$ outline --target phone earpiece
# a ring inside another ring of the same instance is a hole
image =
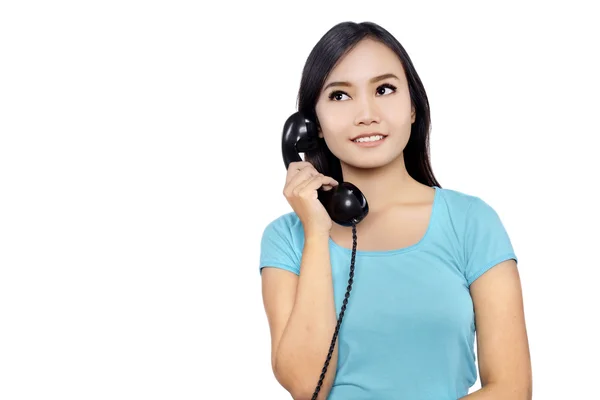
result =
[[[301,113],[298,112],[291,115],[286,121],[284,125],[282,140],[282,146],[283,158],[286,170],[289,168],[289,164],[294,161],[298,162],[303,160],[299,154],[308,151],[317,149],[318,143],[318,136],[316,124]]]
[[[342,226],[350,226],[357,224],[365,218],[369,210],[367,200],[361,191],[354,185],[348,182],[342,182],[337,186],[329,191],[319,190],[319,198],[333,221]],[[284,125],[282,139],[282,148],[283,158],[286,169],[288,169],[291,162],[303,161],[299,153],[304,153],[308,151],[315,150],[319,144],[318,132],[316,123],[302,114],[301,112],[296,112],[287,119]]]

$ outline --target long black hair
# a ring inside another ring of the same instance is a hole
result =
[[[314,47],[308,57],[303,70],[297,100],[298,110],[319,124],[315,109],[318,98],[326,79],[341,57],[345,55],[363,39],[368,38],[376,40],[390,48],[399,58],[403,66],[408,83],[411,101],[416,113],[415,121],[411,126],[410,138],[404,150],[404,159],[407,172],[412,178],[425,185],[441,187],[434,176],[430,162],[429,151],[430,111],[428,99],[423,85],[405,49],[393,35],[377,24],[372,22],[355,23],[347,21],[339,23],[326,32]],[[305,161],[310,161],[318,171],[335,179],[339,182],[343,181],[341,166],[339,159],[331,153],[324,140],[320,139],[318,149],[305,153]]]

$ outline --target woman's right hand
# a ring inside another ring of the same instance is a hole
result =
[[[332,226],[332,220],[324,207],[318,199],[317,189],[323,187],[323,190],[331,190],[340,183],[332,178],[319,173],[310,162],[300,161],[290,163],[287,173],[286,182],[283,193],[292,208],[298,216],[302,223],[305,231],[305,235],[314,234],[322,234],[328,236]]]

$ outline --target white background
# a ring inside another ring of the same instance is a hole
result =
[[[285,171],[280,153],[280,136],[284,121],[294,110],[302,66],[312,47],[331,26],[344,20],[377,22],[396,36],[408,52],[426,88],[432,111],[431,155],[434,172],[443,187],[477,195],[492,205],[503,219],[519,258],[533,367],[534,399],[591,398],[599,377],[598,278],[599,261],[598,156],[599,31],[593,2],[438,2],[414,1],[235,3],[120,1],[92,2],[2,2],[0,14],[0,399],[288,399],[270,372],[269,332],[262,302],[258,265],[260,236],[267,222],[291,210],[282,194]]]

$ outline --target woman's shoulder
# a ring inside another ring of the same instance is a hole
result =
[[[496,211],[490,203],[484,199],[481,195],[460,190],[454,189],[440,189],[441,202],[448,215],[448,218],[458,225],[470,224],[472,221],[485,220],[498,217]]]
[[[302,227],[300,219],[294,211],[286,213],[273,217],[267,222],[266,227],[270,227],[280,229],[284,229],[295,230]]]
[[[478,206],[487,204],[481,197],[475,194],[460,190],[448,188],[437,188],[440,192],[441,202],[445,204],[449,211],[461,213],[466,213],[474,205]]]
[[[279,215],[270,219],[266,224],[263,235],[272,235],[274,234],[280,237],[290,240],[290,243],[296,243],[303,240],[304,232],[302,223],[296,213],[294,211]]]
[[[294,212],[289,212],[270,219],[263,231],[260,247],[260,269],[266,266],[283,268],[295,273],[299,274],[301,256],[304,239],[304,232],[301,222],[298,217]]]

